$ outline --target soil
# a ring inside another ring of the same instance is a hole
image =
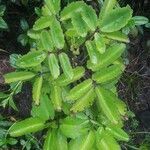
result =
[[[129,45],[128,53],[129,63],[118,85],[118,89],[120,97],[125,100],[130,110],[134,112],[136,116],[136,118],[139,122],[139,126],[136,131],[150,131],[150,43],[148,46],[148,40],[150,40],[150,30],[145,28],[144,27],[144,31],[143,35],[139,34],[139,36],[135,38],[131,37],[131,45]],[[29,46],[23,47],[16,40],[19,34],[22,32],[20,28],[20,18],[26,18],[29,23],[31,28],[36,17],[34,11],[34,6],[40,6],[41,3],[30,4],[32,7],[24,7],[18,2],[14,4],[7,2],[7,13],[5,19],[9,27],[9,31],[4,31],[0,32],[0,48],[7,51],[5,52],[0,52],[0,84],[2,82],[2,75],[6,73],[6,72],[10,72],[14,70],[9,64],[9,55],[13,53],[24,54],[28,52]],[[15,102],[19,111],[20,112],[16,112],[9,108],[4,109],[0,107],[0,113],[5,114],[5,116],[13,116],[21,118],[25,118],[30,115],[31,105],[31,90],[32,88],[30,83],[25,83],[22,88],[22,92],[18,94],[14,97]],[[131,4],[132,8],[133,8],[136,15],[144,15],[149,17],[150,13],[148,0],[142,0],[135,3],[135,0],[129,1],[127,0],[126,3]],[[0,85],[0,91],[3,91],[9,87],[5,85],[1,84]],[[136,137],[138,140],[135,141],[139,144],[142,141],[143,137],[141,136],[140,138]],[[128,129],[130,129],[130,124],[127,123]],[[95,3],[92,4],[95,6]]]

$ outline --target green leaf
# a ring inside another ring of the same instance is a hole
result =
[[[61,131],[66,137],[75,139],[76,138],[87,133],[89,129],[89,120],[85,120],[74,117],[69,117],[65,118],[62,122],[60,126],[60,129]]]
[[[66,74],[62,74],[56,81],[56,83],[60,86],[65,86],[75,81],[80,79],[80,78],[84,76],[85,70],[83,67],[75,67],[77,68],[73,69],[73,73],[74,75],[72,79],[67,78],[65,75]]]
[[[103,83],[108,82],[116,78],[121,74],[123,70],[120,66],[121,65],[116,65],[118,64],[110,66],[109,67],[100,69],[101,70],[97,72],[92,75],[92,79],[98,83]]]
[[[48,59],[49,68],[52,76],[53,76],[54,79],[57,79],[60,74],[60,70],[58,60],[56,56],[54,55],[56,54],[49,54]]]
[[[122,42],[130,43],[128,42],[130,42],[128,36],[120,31],[115,31],[117,32],[108,33],[104,33],[104,37],[105,36],[110,39],[115,40]]]
[[[0,17],[2,17],[3,16],[6,9],[6,6],[4,5],[0,5]]]
[[[61,134],[59,130],[55,129],[51,129],[53,130],[50,130],[47,132],[46,139],[44,143],[44,145],[43,150],[68,150],[67,140],[66,137]]]
[[[37,106],[33,104],[31,114],[33,117],[37,117],[44,120],[48,120],[50,117],[50,119],[54,119],[55,114],[52,102],[51,101],[47,95],[43,95],[42,93],[40,104],[41,105]]]
[[[0,99],[3,99],[8,97],[9,95],[10,94],[6,94],[2,92],[0,92]]]
[[[73,16],[72,19],[72,23],[74,28],[79,36],[85,37],[87,35],[87,31],[88,29],[86,24],[84,20],[82,19],[81,14],[77,14]]]
[[[120,119],[120,115],[118,111],[117,107],[112,100],[113,99],[108,99],[107,95],[109,94],[108,90],[103,89],[105,88],[100,87],[96,87],[96,92],[98,99],[98,104],[100,107],[102,111],[106,116],[112,123],[117,124]]]
[[[86,94],[75,102],[75,105],[74,103],[71,109],[71,111],[76,112],[74,113],[81,111],[82,111],[86,108],[93,104],[94,101],[96,96],[93,88],[91,88]]]
[[[81,150],[92,150],[94,146],[95,139],[95,135],[94,131],[90,131],[87,135],[79,137],[80,138],[73,139],[70,141],[69,146],[69,150],[78,150],[76,149]]]
[[[78,12],[78,13],[82,12],[85,6],[85,3],[81,1],[77,2],[73,2],[66,6],[61,12],[61,20],[63,21],[71,18],[74,14]]]
[[[88,54],[90,58],[91,63],[95,65],[96,64],[98,63],[99,57],[98,51],[96,50],[96,46],[94,42],[92,41],[88,41],[86,42],[86,46],[88,53]]]
[[[5,81],[5,83],[10,83],[19,81],[23,81],[28,80],[34,77],[36,75],[34,73],[25,71],[21,71],[19,72],[15,72],[9,73],[4,75]]]
[[[86,23],[90,30],[93,31],[96,29],[97,25],[97,16],[95,11],[91,6],[87,5],[85,5],[83,9],[83,13],[82,11],[81,14],[83,19]]]
[[[99,62],[95,65],[94,66],[91,62],[87,62],[89,63],[87,64],[88,68],[93,70],[94,71],[98,70],[103,67],[107,67],[108,66],[118,59],[124,51],[126,47],[125,44],[116,44],[118,43],[111,45],[106,51],[104,54],[99,55]]]
[[[42,10],[42,15],[45,16],[52,16],[52,12],[50,10],[47,5],[45,5],[43,6],[41,12]]]
[[[44,61],[46,57],[46,53],[42,51],[32,51],[28,53],[29,54],[24,55],[19,59],[17,60],[16,65],[21,68],[25,68],[38,66],[39,65]]]
[[[50,31],[53,42],[56,48],[61,49],[63,48],[65,43],[63,31],[61,27],[60,22],[54,17],[52,17],[51,20],[52,22],[50,28],[52,29]]]
[[[105,97],[108,97],[106,98],[111,100],[109,101],[111,101],[115,104],[117,108],[119,113],[123,116],[125,116],[125,115],[127,111],[127,107],[125,103],[116,96],[117,95],[112,92],[113,91],[108,90],[106,91],[105,92]],[[107,95],[106,93],[107,91]]]
[[[43,120],[42,120],[38,118],[28,118],[24,120],[19,122],[14,123],[10,128],[9,131],[10,136],[15,137],[21,136],[29,133],[33,133],[39,131],[43,129],[45,125],[44,124]]]
[[[40,104],[41,92],[43,80],[43,77],[41,76],[39,77],[37,77],[34,82],[32,92],[33,101],[34,101],[36,105],[39,105]]]
[[[58,14],[61,8],[60,5],[61,1],[59,0],[44,0],[46,5],[49,9],[51,13],[55,15]]]
[[[96,49],[99,53],[103,54],[105,52],[106,48],[105,40],[104,39],[100,34],[96,33],[94,36],[94,41],[96,45]]]
[[[131,19],[132,15],[132,10],[128,5],[127,7],[119,8],[117,8],[113,10],[108,14],[106,16],[105,15],[101,21],[100,19],[99,26],[101,31],[104,32],[112,32],[117,31],[124,27],[128,22]]]
[[[0,29],[7,29],[8,27],[5,21],[4,21],[2,17],[0,17]]]
[[[76,100],[80,98],[88,92],[92,87],[92,80],[90,79],[88,79],[84,81],[76,86],[70,90],[66,98],[66,99],[70,101],[71,100],[72,101]]]
[[[28,42],[28,36],[25,34],[20,34],[17,39],[17,41],[21,43],[22,46],[26,46]]]
[[[33,29],[29,29],[31,30],[28,30],[27,35],[32,39],[36,39],[34,40],[40,39],[40,33],[42,32],[38,31],[34,31]]]
[[[61,66],[63,70],[63,72],[67,78],[72,79],[74,75],[73,72],[73,71],[69,58],[67,54],[63,53],[61,53],[60,55],[59,53],[59,58]]]
[[[146,24],[150,21],[149,20],[147,17],[141,16],[135,16],[132,18],[136,26],[137,25],[138,26]]]
[[[62,109],[62,90],[59,86],[53,85],[51,87],[51,93],[50,97],[51,95],[51,100],[54,106],[55,110],[60,112]]]
[[[120,146],[119,145],[114,138],[110,135],[106,133],[105,133],[101,136],[102,135],[97,134],[96,141],[96,145],[98,150],[112,150],[113,147],[113,150],[121,150]],[[100,138],[98,137],[100,136]]]
[[[27,22],[24,18],[20,20],[20,25],[23,31],[27,31],[29,28],[28,22]]]
[[[109,134],[110,133],[113,137],[114,135],[114,139],[115,138],[118,140],[124,141],[128,142],[129,141],[129,137],[127,133],[122,129],[118,126],[110,125],[105,128],[106,130],[106,132],[107,130]]]
[[[40,17],[35,23],[33,27],[33,30],[37,31],[38,30],[44,29],[48,27],[50,27],[51,23],[52,23],[51,18],[50,16],[43,16],[45,17]]]
[[[101,19],[105,16],[109,14],[113,9],[115,6],[117,2],[117,0],[105,0],[101,9],[100,14],[100,19]]]
[[[49,31],[45,30],[43,30],[40,35],[40,37],[41,43],[45,51],[46,50],[50,52],[52,52],[54,48],[54,44],[53,44],[51,36]]]

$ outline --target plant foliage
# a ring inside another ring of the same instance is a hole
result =
[[[42,14],[37,20],[33,26],[33,29],[28,30],[28,35],[32,40],[34,44],[30,52],[25,55],[18,58],[15,63],[16,71],[5,75],[4,74],[5,82],[9,83],[31,81],[33,84],[33,89],[32,93],[33,97],[33,106],[30,118],[15,123],[9,130],[10,136],[15,137],[30,133],[34,133],[43,129],[48,129],[46,136],[45,134],[44,150],[65,150],[69,149],[90,150],[107,150],[119,150],[121,147],[118,141],[128,141],[130,136],[123,130],[124,120],[127,110],[125,103],[117,97],[116,84],[125,68],[123,61],[121,56],[126,48],[126,45],[129,41],[128,36],[122,31],[132,19],[132,9],[128,6],[121,8],[115,0],[105,0],[103,6],[99,15],[98,16],[93,8],[82,1],[73,2],[69,4],[61,11],[60,0],[45,0],[44,6],[41,8]]]

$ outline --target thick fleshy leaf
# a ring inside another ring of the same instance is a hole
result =
[[[34,40],[40,39],[40,31],[34,31],[33,29],[29,29],[31,30],[28,30],[27,35],[32,39],[36,39]]]
[[[64,119],[61,124],[60,127],[61,132],[67,137],[69,138],[73,138],[73,139],[78,137],[87,133],[89,129],[89,120],[77,118],[75,117],[68,117]]]
[[[93,88],[91,88],[86,94],[75,102],[75,105],[74,103],[71,109],[71,111],[76,112],[74,113],[81,111],[82,111],[86,108],[93,104],[94,100],[96,96],[96,95]]]
[[[75,67],[77,68],[73,69],[73,73],[74,75],[72,79],[67,78],[65,75],[66,74],[62,74],[56,81],[56,83],[60,86],[65,86],[75,81],[80,79],[80,78],[84,76],[85,70],[83,67]]]
[[[55,54],[49,54],[48,59],[49,68],[52,76],[54,79],[57,79],[60,74],[60,69],[57,57],[56,58]]]
[[[47,132],[46,139],[44,143],[44,145],[43,150],[68,150],[67,140],[65,136],[61,134],[59,130],[55,129],[51,129],[53,130],[50,130]]]
[[[118,126],[110,125],[106,127],[106,132],[107,130],[109,134],[110,133],[113,137],[117,139],[117,140],[126,141],[126,142],[129,141],[129,137],[127,133],[122,129]]]
[[[60,9],[60,2],[62,1],[58,0],[44,0],[46,5],[50,11],[51,13],[55,15],[59,13]]]
[[[93,41],[88,41],[86,42],[86,46],[88,53],[88,54],[90,58],[91,63],[95,65],[96,64],[98,63],[99,59],[99,55],[97,50],[96,45]]]
[[[43,47],[45,51],[46,50],[50,52],[52,52],[54,48],[54,44],[53,44],[51,36],[49,31],[45,30],[43,30],[40,35],[40,39]]]
[[[84,81],[73,88],[71,89],[66,98],[66,99],[70,101],[70,100],[73,101],[71,100],[76,100],[80,98],[89,91],[92,87],[92,80],[90,79],[88,79]]]
[[[87,135],[79,137],[80,138],[73,139],[70,141],[69,146],[69,150],[78,150],[76,149],[81,150],[92,150],[92,149],[94,146],[95,139],[95,135],[94,131],[90,131]]]
[[[120,31],[115,31],[117,32],[105,33],[104,32],[104,36],[105,36],[110,39],[118,41],[123,42],[129,43],[130,42],[129,39],[126,34],[125,34]]]
[[[62,107],[62,90],[59,86],[53,85],[51,87],[51,93],[50,97],[51,95],[51,100],[53,104],[56,111],[61,111]]]
[[[33,101],[34,101],[36,105],[39,105],[41,96],[41,92],[43,80],[43,77],[41,76],[39,77],[37,77],[34,82],[32,92]]]
[[[107,94],[108,96],[108,92],[107,92],[108,90],[103,89],[105,88],[100,87],[96,87],[96,91],[95,89],[98,99],[98,103],[101,109],[104,114],[112,123],[117,124],[120,119],[120,115],[116,105],[113,103],[115,102],[111,100],[113,99],[108,99]]]
[[[0,29],[7,29],[8,27],[8,26],[5,21],[4,21],[2,17],[0,17]]]
[[[61,27],[60,22],[53,16],[51,19],[52,22],[50,28],[51,30],[50,31],[53,42],[56,48],[61,49],[63,48],[65,43],[63,31]]]
[[[35,23],[33,27],[33,30],[39,30],[44,29],[48,27],[50,27],[52,21],[51,20],[50,16],[46,16],[39,18]]]
[[[61,15],[61,20],[66,20],[71,18],[75,13],[79,13],[82,12],[85,5],[85,3],[81,1],[77,2],[73,2],[68,5],[62,10]]]
[[[48,120],[50,117],[50,119],[54,119],[54,116],[55,114],[53,105],[51,101],[47,95],[42,95],[41,98],[40,104],[41,105],[37,106],[33,104],[31,114],[33,117],[37,117],[44,120]]]
[[[113,9],[115,6],[117,2],[117,0],[105,0],[101,9],[100,14],[100,19],[101,19],[105,16],[109,14]]]
[[[104,96],[108,98],[106,99],[108,99],[115,104],[120,114],[123,116],[127,113],[127,107],[125,103],[116,96],[117,95],[112,92],[113,91],[108,90],[106,91],[105,89],[105,92],[103,88],[103,93],[106,95]]]
[[[132,18],[136,26],[137,25],[143,25],[148,23],[149,21],[150,20],[146,17],[142,16],[135,16]]]
[[[110,65],[119,58],[124,51],[126,47],[125,44],[114,44],[112,45],[107,49],[105,53],[100,55],[99,58],[99,62],[95,65],[94,66],[91,62],[87,62],[89,63],[87,64],[88,68],[94,70],[92,71],[100,70],[100,68],[106,67]]]
[[[86,23],[90,30],[93,31],[96,29],[97,25],[97,16],[95,11],[91,6],[85,5],[82,13],[81,14],[83,19]]]
[[[10,136],[15,137],[21,136],[29,133],[33,133],[41,130],[44,128],[45,124],[44,123],[46,122],[42,122],[44,121],[38,118],[28,118],[24,120],[19,122],[14,123],[10,128],[9,131]]]
[[[21,68],[35,67],[36,66],[40,65],[45,59],[47,54],[45,52],[41,51],[32,51],[28,53],[29,54],[24,55],[20,58],[17,60],[16,65]]]
[[[119,76],[121,75],[119,74],[121,74],[123,70],[120,66],[121,65],[113,65],[105,68],[99,69],[101,70],[97,72],[92,75],[92,79],[98,83],[103,83],[108,82],[112,80],[113,80]]]
[[[102,137],[100,134],[97,134],[96,141],[97,149],[100,150],[112,150],[113,147],[113,150],[121,150],[121,149],[119,145],[115,139],[110,135],[106,133],[103,133]],[[100,135],[100,139],[99,137]]]
[[[72,23],[74,28],[79,36],[85,37],[87,35],[87,31],[88,29],[86,24],[84,20],[82,19],[81,14],[77,14],[73,16],[72,19]]]
[[[100,20],[99,26],[101,31],[104,32],[112,32],[117,31],[124,27],[128,22],[131,19],[132,15],[132,10],[128,5],[127,7],[119,8],[117,8],[113,10],[108,14],[101,19],[103,20]]]
[[[105,52],[106,48],[105,40],[104,39],[100,34],[96,33],[94,36],[94,41],[96,45],[96,50],[102,54]]]
[[[19,81],[23,81],[28,80],[34,77],[36,75],[34,73],[26,71],[22,71],[18,72],[12,72],[4,75],[5,83],[10,83]]]
[[[72,79],[74,75],[73,72],[73,71],[69,58],[67,54],[63,53],[61,53],[60,55],[59,53],[59,58],[61,66],[63,70],[63,72],[67,78]]]

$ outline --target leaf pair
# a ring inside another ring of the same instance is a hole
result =
[[[107,0],[104,4],[104,8],[103,6],[102,10],[100,14],[99,25],[101,31],[104,32],[114,32],[119,30],[125,26],[131,18],[132,16],[132,9],[128,6],[122,8],[118,7],[117,6],[114,10],[113,8],[116,2],[114,1],[116,0],[111,1]],[[111,10],[108,10],[109,9]]]
[[[111,66],[104,68],[101,69],[92,75],[92,79],[98,83],[106,83],[110,81],[115,79],[116,78],[120,76],[123,70],[123,69],[120,65],[116,64],[115,65],[111,65]]]
[[[77,67],[73,69],[73,78],[71,79],[65,76],[67,75],[63,74],[56,80],[56,83],[60,86],[66,86],[71,83],[78,80],[82,77],[84,76],[85,70],[83,67]]]
[[[64,53],[60,53],[62,54],[59,54],[59,59],[63,72],[66,77],[66,78],[71,79],[73,78],[74,74],[73,75],[73,70],[68,56]],[[49,54],[48,59],[49,68],[53,78],[56,79],[57,79],[60,74],[60,69],[58,60],[55,54]]]
[[[73,105],[71,109],[71,111],[75,112],[79,111],[83,111],[84,109],[92,104],[95,98],[95,96],[94,89],[92,84],[93,84],[91,79],[88,79],[84,81],[73,88],[71,89],[66,97],[67,101],[69,102],[76,101]]]
[[[112,148],[116,150],[120,150],[121,149],[117,141],[129,141],[129,136],[118,126],[111,125],[109,126],[104,129],[103,127],[99,127],[96,133],[96,145],[99,150],[104,149],[106,149],[111,150]]]
[[[107,150],[112,150],[112,148],[115,150],[121,150],[121,149],[118,143],[117,142],[111,135],[104,131],[105,130],[101,127],[100,127],[97,132],[96,137],[96,145],[98,150],[106,149]]]
[[[43,16],[38,19],[35,23],[33,27],[33,30],[38,31],[44,29],[48,28],[47,29],[49,30],[42,31],[40,35],[40,38],[38,42],[40,42],[42,49],[52,52],[50,51],[53,51],[54,47],[58,49],[62,49],[63,48],[65,43],[63,31],[61,27],[60,23],[56,18],[56,17],[52,15],[53,16]]]
[[[109,119],[109,121],[115,124],[118,124],[119,123],[121,119],[121,115],[125,115],[126,113],[126,106],[123,101],[119,100],[116,96],[115,94],[108,90],[102,87],[96,87],[96,91],[95,89],[98,99],[98,103],[101,109],[101,110],[105,116]]]
[[[106,51],[104,54],[101,54],[97,55],[99,56],[95,55],[94,51],[91,55],[95,58],[96,56],[97,58],[97,63],[93,64],[91,60],[87,62],[87,67],[93,71],[101,70],[99,69],[105,67],[106,67],[112,64],[121,56],[125,49],[125,44],[116,44],[118,43],[111,45]]]
[[[72,22],[73,29],[75,29],[78,35],[84,37],[86,36],[89,30],[94,31],[96,29],[97,23],[97,16],[94,10],[89,6],[88,6],[83,2],[73,2],[66,7],[64,9],[61,13],[61,20],[63,21],[67,21],[65,20],[71,19],[71,24]]]

